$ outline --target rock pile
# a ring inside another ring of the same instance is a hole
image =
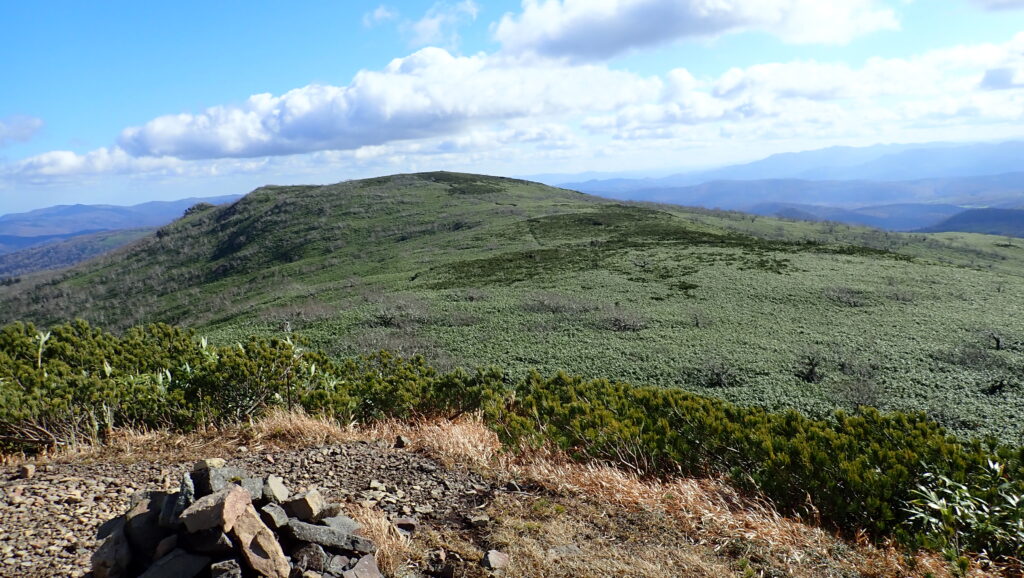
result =
[[[241,578],[245,576],[263,576],[275,578],[378,578],[382,576],[377,567],[374,543],[359,534],[360,525],[342,513],[342,505],[327,503],[317,489],[292,496],[281,478],[272,475],[265,478],[253,476],[241,468],[226,467],[223,460],[214,458],[197,462],[191,472],[183,474],[179,490],[175,492],[143,491],[136,493],[127,512],[103,525],[99,531],[103,542],[92,557],[92,571],[95,578],[125,578],[135,576],[158,578],[209,576],[216,578]],[[398,519],[394,523],[405,532],[415,529],[415,519]]]

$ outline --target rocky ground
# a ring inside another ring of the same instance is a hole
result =
[[[190,469],[194,460],[172,464],[147,461],[132,463],[55,463],[37,466],[33,475],[26,479],[20,467],[8,466],[0,470],[0,576],[83,576],[89,571],[89,558],[97,544],[95,536],[100,524],[127,510],[130,496],[141,489],[176,489],[182,475]],[[389,514],[412,516],[424,524],[463,527],[492,500],[496,489],[480,476],[447,468],[428,457],[384,443],[358,442],[299,450],[247,452],[229,456],[228,465],[240,467],[260,476],[276,475],[284,478],[295,492],[316,486],[329,500],[377,508]]]
[[[376,557],[385,575],[412,578],[432,576],[483,578],[502,575],[559,577],[626,576],[669,578],[680,576],[947,576],[946,566],[933,555],[910,559],[895,550],[845,541],[813,527],[777,516],[769,507],[748,503],[714,480],[642,480],[611,467],[574,464],[543,453],[510,459],[490,431],[473,421],[389,425],[356,431],[301,417],[280,416],[232,431],[180,435],[163,432],[123,436],[105,447],[53,458],[12,459],[0,468],[0,576],[86,576],[100,525],[127,512],[132,495],[141,490],[175,491],[198,459],[219,457],[257,477],[279,476],[293,493],[317,488],[328,502],[340,503],[372,536],[378,547]],[[414,517],[417,529],[410,539],[397,534],[390,520]],[[486,558],[493,549],[509,556],[505,572],[492,572]]]

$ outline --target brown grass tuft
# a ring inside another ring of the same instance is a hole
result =
[[[370,508],[357,504],[351,504],[346,507],[347,513],[364,527],[359,532],[377,545],[376,559],[379,567],[385,575],[398,575],[398,570],[408,565],[409,561],[421,556],[411,540],[400,533],[388,518],[386,513],[376,508]]]

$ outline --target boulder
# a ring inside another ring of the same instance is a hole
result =
[[[309,522],[316,521],[321,515],[326,506],[326,502],[320,492],[315,488],[286,501],[281,505],[290,517]]]
[[[230,532],[240,551],[244,562],[257,574],[271,578],[288,578],[290,571],[290,566],[274,534],[264,525],[256,511],[250,504],[236,520]]]
[[[226,554],[232,551],[234,546],[228,535],[219,527],[214,527],[192,533],[184,534],[183,541],[188,550],[199,553],[214,555]]]
[[[139,560],[153,560],[158,544],[167,536],[168,531],[160,527],[159,522],[160,514],[167,494],[163,492],[148,492],[136,494],[138,499],[135,504],[125,515],[126,524],[124,530],[133,551]]]
[[[269,475],[265,481],[262,490],[262,496],[265,501],[279,504],[289,499],[290,492],[283,482],[282,478],[274,475]]]
[[[231,484],[237,484],[247,489],[254,500],[262,498],[263,486],[263,479],[250,476],[248,472],[240,468],[232,467],[211,467],[193,471],[191,475],[195,486],[196,496],[201,497],[217,492]]]
[[[279,530],[290,522],[286,512],[280,505],[273,503],[269,503],[261,508],[260,513],[262,520],[271,528],[275,530]]]
[[[232,485],[224,489],[200,498],[181,514],[180,519],[190,533],[217,527],[226,532],[231,530],[235,521],[251,504],[250,494],[239,486]]]

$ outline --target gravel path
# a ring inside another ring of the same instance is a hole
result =
[[[276,473],[294,492],[316,486],[332,501],[373,504],[392,515],[412,515],[424,523],[464,524],[466,516],[490,501],[494,490],[485,479],[470,473],[447,469],[439,463],[416,453],[376,443],[358,442],[301,450],[242,453],[232,456],[193,456],[187,461],[175,463],[141,461],[129,464],[102,461],[40,465],[30,479],[21,478],[18,467],[0,467],[0,576],[84,576],[89,570],[89,559],[97,544],[95,536],[99,525],[126,510],[131,494],[143,489],[176,489],[181,475],[190,469],[194,460],[204,457],[228,457],[228,465],[244,468],[254,475],[265,476]]]

